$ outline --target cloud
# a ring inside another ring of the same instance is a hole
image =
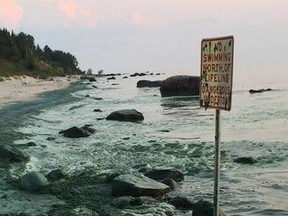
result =
[[[77,22],[85,25],[90,27],[94,27],[96,24],[96,20],[90,8],[84,7],[81,6],[77,0],[60,0],[58,4],[58,8],[62,13],[63,11],[64,15],[69,22]]]
[[[22,19],[23,15],[23,8],[18,4],[12,0],[0,0],[0,25],[4,25],[6,27],[11,27],[11,28],[15,27],[19,25]]]

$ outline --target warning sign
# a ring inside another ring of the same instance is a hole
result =
[[[226,110],[230,111],[231,107],[232,92],[233,58],[234,44],[234,40],[233,36],[227,36],[227,37],[203,39],[201,43],[201,72],[200,95],[200,107],[211,108]]]

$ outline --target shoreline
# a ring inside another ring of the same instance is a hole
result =
[[[64,89],[68,87],[72,83],[80,79],[78,76],[68,77],[54,77],[47,80],[37,79],[32,77],[26,76],[12,76],[14,77],[9,77],[1,78],[5,80],[0,82],[0,107],[2,106],[19,102],[32,100],[38,98],[41,94],[46,92]]]

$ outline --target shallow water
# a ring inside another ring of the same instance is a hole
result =
[[[166,77],[162,76],[136,77],[125,79],[121,76],[111,81],[101,78],[92,84],[98,87],[93,88],[91,84],[77,84],[66,90],[47,94],[40,100],[12,105],[0,109],[1,117],[1,143],[13,142],[18,145],[32,141],[38,145],[26,151],[33,156],[32,161],[25,167],[12,167],[12,175],[18,176],[28,170],[38,170],[43,172],[58,168],[62,168],[70,172],[87,167],[92,167],[100,173],[115,170],[129,170],[133,165],[148,163],[154,167],[172,167],[182,170],[185,174],[185,180],[175,194],[185,195],[195,200],[202,198],[212,201],[213,195],[214,136],[215,110],[205,110],[199,108],[197,97],[181,97],[161,98],[158,88],[136,88],[136,84],[139,79],[160,80]],[[270,215],[288,215],[288,206],[287,202],[288,192],[288,128],[287,111],[288,103],[287,96],[288,88],[283,88],[273,91],[250,95],[247,89],[236,90],[233,94],[233,103],[231,112],[221,111],[222,150],[221,155],[221,182],[220,205],[222,209],[230,215],[247,215],[251,216]],[[145,120],[141,123],[106,121],[105,117],[113,110],[134,108],[143,113]],[[65,138],[57,133],[61,130],[74,126],[82,126],[91,123],[97,132],[88,138],[74,139]],[[233,159],[242,156],[252,156],[260,161],[255,165],[241,165],[234,163]],[[47,137],[56,137],[54,141],[48,141]],[[100,109],[104,112],[93,112],[94,109]]]

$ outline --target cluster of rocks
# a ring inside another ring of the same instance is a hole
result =
[[[76,172],[70,176],[65,172],[60,169],[56,169],[51,171],[45,175],[39,172],[34,171],[28,172],[19,178],[18,182],[21,189],[32,193],[51,194],[56,196],[60,199],[65,201],[66,206],[55,206],[49,212],[53,215],[60,215],[67,212],[80,206],[89,206],[88,211],[93,212],[93,215],[98,215],[108,210],[103,210],[103,206],[118,213],[127,208],[129,209],[143,205],[153,205],[161,203],[166,203],[179,210],[192,210],[192,216],[213,216],[213,206],[210,202],[201,200],[196,202],[186,197],[169,195],[169,191],[177,190],[178,184],[184,180],[184,175],[181,171],[168,168],[156,168],[152,169],[149,165],[145,165],[134,166],[134,171],[129,173],[111,173],[104,176],[96,174],[93,170],[85,170]],[[220,216],[225,216],[222,210]],[[173,215],[173,212],[170,212],[166,215]],[[98,202],[100,198],[102,201]]]

